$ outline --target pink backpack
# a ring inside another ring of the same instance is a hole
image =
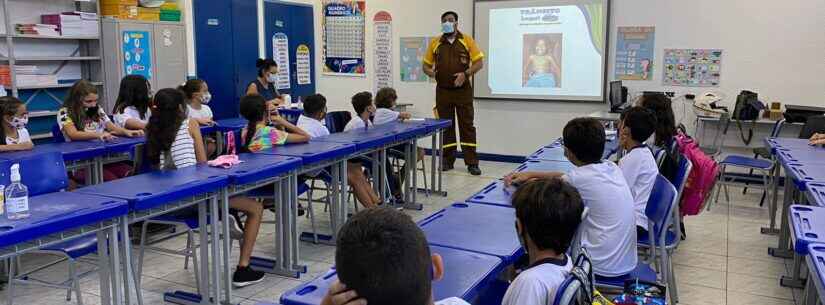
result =
[[[700,213],[710,198],[713,189],[717,180],[717,176],[719,172],[719,165],[714,159],[707,155],[700,149],[698,144],[695,140],[680,132],[676,137],[680,152],[691,161],[693,166],[684,187],[681,199],[680,210],[682,215],[696,215]]]

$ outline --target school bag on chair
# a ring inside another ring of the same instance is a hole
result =
[[[697,215],[705,206],[715,185],[719,171],[719,165],[715,160],[703,152],[696,141],[680,131],[676,136],[676,140],[680,151],[684,157],[689,159],[693,165],[692,169],[685,184],[680,204],[680,211],[682,215]]]
[[[755,123],[759,116],[761,110],[765,109],[765,105],[760,101],[758,99],[758,94],[754,92],[743,89],[737,97],[735,107],[731,117],[736,123],[740,131],[740,137],[746,145],[749,145],[753,137],[753,128],[755,127]],[[743,121],[751,121],[751,125],[748,129],[748,134],[746,137],[742,124]]]

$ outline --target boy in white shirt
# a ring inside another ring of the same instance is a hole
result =
[[[349,120],[344,129],[345,132],[352,130],[372,127],[373,123],[370,119],[370,117],[376,110],[372,102],[372,95],[368,92],[360,92],[352,97],[352,104],[356,115]]]
[[[572,269],[571,259],[565,254],[570,246],[578,228],[584,208],[581,197],[576,189],[559,178],[531,180],[519,187],[513,196],[512,201],[516,216],[516,231],[529,257],[529,268],[521,272],[509,286],[503,298],[502,305],[540,305],[551,304],[560,286]]]
[[[432,281],[440,280],[445,272],[444,262],[439,254],[431,252],[425,235],[409,216],[393,209],[379,209],[365,209],[352,217],[340,230],[336,244],[335,262],[338,279],[330,288],[320,305],[355,305],[378,304],[411,305],[470,305],[465,301],[455,297],[434,302],[432,294]]]
[[[562,177],[579,191],[585,205],[590,211],[580,227],[578,243],[588,250],[592,260],[594,273],[606,277],[615,277],[627,274],[636,267],[637,261],[634,202],[633,197],[621,170],[613,162],[602,159],[606,139],[604,128],[601,123],[591,118],[576,118],[567,123],[563,131],[563,141],[565,148],[565,155],[576,167],[566,174],[555,172],[528,172],[514,173],[505,177],[505,182],[508,186],[513,183],[520,184],[530,180],[546,177]]]
[[[318,94],[314,94],[305,98],[304,103],[304,109],[303,114],[300,115],[296,125],[300,128],[305,131],[313,138],[322,137],[331,134],[324,124],[327,110],[326,99],[323,95]]]
[[[375,102],[376,107],[375,116],[373,119],[374,124],[379,125],[399,120],[408,120],[413,116],[408,112],[400,112],[392,110],[396,107],[397,96],[396,91],[392,88],[382,88],[376,93]]]
[[[655,115],[649,110],[638,106],[630,108],[622,113],[619,128],[619,147],[627,152],[618,164],[627,182],[634,199],[636,217],[637,237],[648,235],[648,219],[645,213],[646,206],[659,171],[657,163],[650,148],[643,143],[654,133],[657,123]]]

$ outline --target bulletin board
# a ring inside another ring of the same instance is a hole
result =
[[[718,87],[720,83],[723,51],[720,49],[664,49],[664,70],[663,85],[670,86],[709,87]]]
[[[322,22],[324,67],[322,72],[326,75],[365,76],[365,1],[337,0],[323,0],[323,18]]]

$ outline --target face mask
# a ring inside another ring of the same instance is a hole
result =
[[[267,81],[270,83],[276,83],[277,79],[277,75],[275,74],[269,74],[267,77]]]
[[[202,95],[201,103],[206,104],[208,104],[211,100],[212,97],[210,93],[208,92],[207,92]]]
[[[99,106],[92,106],[94,107],[89,107],[85,108],[85,113],[87,117],[92,117],[98,114],[99,110]]]
[[[442,32],[446,34],[450,34],[454,33],[455,29],[455,23],[451,22],[445,22],[443,23],[442,24]]]
[[[28,117],[13,117],[11,121],[9,123],[12,127],[16,129],[20,129],[25,128],[28,122]]]

